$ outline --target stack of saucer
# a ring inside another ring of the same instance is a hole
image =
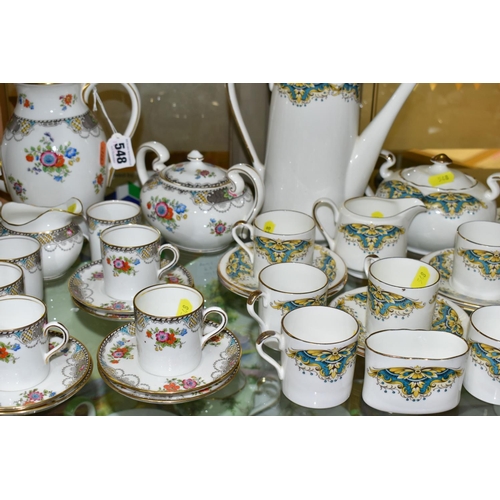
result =
[[[93,261],[79,267],[75,273],[70,277],[68,284],[69,292],[76,306],[94,316],[105,319],[124,321],[132,321],[134,314],[132,300],[117,300],[106,294],[104,286],[102,265],[100,261]],[[194,286],[194,282],[192,276],[184,267],[177,265],[168,272],[161,282],[183,284],[189,286]]]
[[[223,388],[231,382],[238,372],[242,353],[241,346],[237,338],[233,333],[226,329],[208,341],[203,349],[201,363],[192,371],[182,376],[168,377],[153,375],[145,371],[138,362],[137,349],[137,343],[134,323],[129,323],[112,332],[102,341],[97,354],[97,364],[100,375],[109,387],[121,394],[132,399],[143,402],[157,404],[175,404],[193,401],[210,395]],[[207,333],[216,327],[216,323],[208,322]]]
[[[0,415],[12,415],[33,414],[50,409],[66,401],[78,392],[86,384],[92,373],[93,367],[92,359],[84,344],[71,337],[67,347],[52,357],[50,363],[50,372],[46,379],[36,386],[27,389],[12,391],[0,391]],[[56,344],[61,341],[61,337],[51,336],[49,340],[51,345]]]

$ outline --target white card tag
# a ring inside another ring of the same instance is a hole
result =
[[[107,147],[110,159],[111,166],[116,170],[135,166],[135,157],[132,146],[130,137],[125,136],[115,132],[107,142]]]

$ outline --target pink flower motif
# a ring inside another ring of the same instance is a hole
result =
[[[191,389],[196,387],[197,386],[197,382],[195,380],[191,379],[186,379],[182,381],[183,383],[183,387],[186,389]]]
[[[39,402],[39,401],[43,400],[44,396],[41,392],[34,390],[28,394],[28,402],[31,403]]]

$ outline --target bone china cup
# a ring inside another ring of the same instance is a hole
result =
[[[101,242],[102,262],[105,292],[111,297],[120,300],[132,300],[136,293],[147,287],[158,283],[162,276],[176,264],[180,256],[177,248],[170,244],[160,245],[160,232],[156,229],[149,226],[133,224],[112,226],[104,230],[100,236]],[[165,249],[173,253],[173,257],[165,266],[160,267],[161,254]]]
[[[139,363],[145,371],[154,375],[165,376],[174,376],[186,374],[198,366],[202,358],[202,349],[207,342],[214,338],[226,327],[228,320],[227,314],[219,307],[204,307],[204,296],[194,288],[178,284],[162,284],[145,288],[133,298]],[[205,332],[207,315],[215,313],[220,316],[221,322],[215,329]]]
[[[26,389],[35,386],[41,382],[49,375],[50,367],[50,358],[66,346],[70,338],[67,329],[59,322],[47,322],[47,310],[45,304],[37,298],[24,295],[5,295],[0,298],[0,391],[14,391]],[[52,330],[62,334],[62,340],[49,350],[49,342],[48,335]]]
[[[7,295],[20,295],[24,294],[24,282],[22,269],[17,265],[12,263],[0,261],[0,296]]]
[[[500,405],[500,306],[485,306],[474,311],[471,315],[471,320],[469,326],[469,335],[470,351],[467,360],[464,383],[465,389],[476,398],[491,404]]]
[[[258,290],[251,293],[247,300],[247,312],[258,322],[261,332],[268,330],[280,331],[282,317],[290,311],[300,307],[319,305],[327,306],[328,278],[324,272],[314,266],[307,264],[290,262],[292,263],[283,263],[273,264],[263,269],[259,275]],[[254,310],[256,302],[258,303],[258,311]]]
[[[282,392],[292,402],[308,408],[330,408],[340,405],[348,399],[351,393],[353,381],[359,330],[358,322],[346,312],[326,306],[311,306],[293,310],[284,316],[281,323],[281,332],[273,331],[264,331],[256,341],[257,352],[276,369],[282,384]],[[264,352],[263,347],[271,339],[277,339],[281,353],[281,364]]]
[[[140,224],[142,219],[141,209],[138,204],[122,200],[107,200],[92,205],[86,210],[91,259],[93,261],[101,259],[100,236],[101,232],[108,227],[117,225],[132,224]]]
[[[456,231],[453,266],[450,280],[450,284],[454,290],[467,296],[486,300],[500,300],[500,223],[487,221],[471,221],[460,225]]]
[[[440,278],[439,272],[433,267],[421,261],[408,258],[391,257],[382,259],[375,256],[368,256],[365,260],[365,271],[368,278],[368,292],[366,326],[366,334],[370,336],[372,332],[384,329],[402,328],[413,329],[431,329],[436,299],[438,293]]]
[[[44,296],[44,280],[41,259],[41,245],[37,240],[28,236],[16,235],[0,236],[0,261],[7,261],[18,265],[23,270],[24,286],[26,295],[30,295],[42,300]]]
[[[445,412],[454,408],[459,404],[469,346],[466,340],[450,332],[425,330],[381,330],[371,334],[365,341],[365,367],[362,397],[366,404],[378,410],[391,413],[410,414],[428,414]]]
[[[300,262],[308,264],[313,264],[316,225],[312,217],[304,213],[288,210],[276,210],[269,212],[262,213],[256,217],[252,224],[240,221],[233,226],[232,233],[234,239],[238,244],[248,255],[253,265],[253,273],[256,278],[262,269],[271,264],[285,262]],[[250,238],[253,242],[253,250],[243,242],[239,235],[242,228],[246,228],[250,234]]]

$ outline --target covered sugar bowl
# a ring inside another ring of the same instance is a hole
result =
[[[496,199],[500,193],[500,188],[497,182],[500,178],[500,172],[492,174],[488,177],[486,186],[473,177],[450,167],[452,160],[443,153],[431,158],[431,165],[423,165],[390,172],[391,163],[381,166],[380,174],[383,179],[376,192],[376,196],[387,198],[406,198],[411,197],[421,199],[427,209],[425,213],[417,215],[410,225],[408,232],[408,250],[422,255],[448,248],[453,247],[457,228],[463,223],[474,220],[484,220],[495,221],[497,217],[497,208]]]
[[[167,148],[158,142],[149,142],[140,146],[137,152],[136,159],[137,170],[142,186],[140,197],[142,210],[146,221],[158,229],[167,241],[176,245],[179,249],[197,253],[213,253],[224,249],[233,241],[231,231],[234,224],[241,220],[251,223],[261,209],[264,198],[264,185],[258,173],[249,165],[237,164],[227,170],[217,166],[204,162],[201,153],[195,150],[189,153],[186,162],[166,166],[165,162],[171,157]],[[153,175],[149,175],[146,168],[146,154],[150,150],[158,156],[152,163]],[[241,174],[246,175],[253,184],[254,192],[243,181]]]

